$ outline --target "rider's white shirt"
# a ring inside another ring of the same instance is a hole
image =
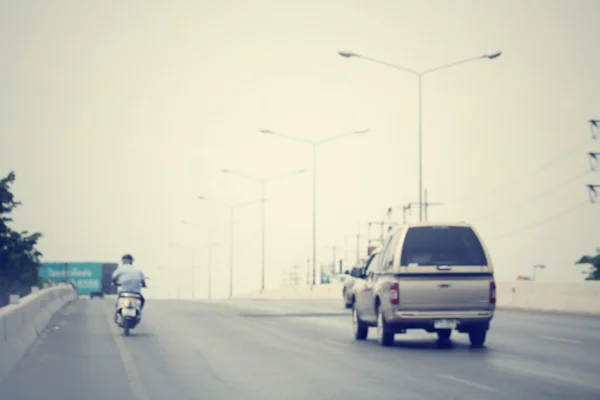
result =
[[[145,279],[145,277],[141,269],[134,265],[126,264],[122,264],[112,273],[112,279],[117,281],[120,285],[119,292],[141,293],[142,283]]]

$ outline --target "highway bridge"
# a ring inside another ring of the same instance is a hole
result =
[[[470,348],[466,335],[454,334],[450,345],[439,344],[435,335],[417,332],[397,336],[394,347],[384,348],[376,344],[374,331],[366,342],[355,342],[352,337],[350,313],[342,307],[341,300],[238,300],[206,302],[178,300],[149,300],[141,324],[128,338],[119,333],[112,321],[113,299],[91,299],[78,298],[56,313],[39,336],[37,341],[0,384],[0,399],[104,400],[109,399],[262,399],[477,399],[600,399],[600,318],[552,313],[498,310],[484,349]]]

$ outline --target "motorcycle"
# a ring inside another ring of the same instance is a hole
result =
[[[122,327],[125,336],[129,336],[131,330],[135,328],[141,322],[141,307],[142,303],[140,293],[120,292],[118,296],[117,305],[115,313],[115,322],[121,329]]]

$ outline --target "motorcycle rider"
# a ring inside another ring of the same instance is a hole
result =
[[[134,258],[129,254],[127,254],[122,257],[122,263],[112,274],[112,283],[119,286],[117,301],[118,306],[118,300],[122,293],[133,293],[138,294],[141,302],[140,313],[145,303],[145,299],[141,293],[141,288],[146,287],[145,276],[141,269],[134,265],[133,264]]]

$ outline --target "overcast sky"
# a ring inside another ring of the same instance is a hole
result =
[[[445,204],[429,208],[429,219],[472,221],[489,245],[499,280],[514,280],[517,274],[530,274],[532,264],[547,264],[537,279],[547,281],[580,281],[582,268],[573,262],[600,246],[599,206],[589,204],[586,183],[600,183],[600,173],[589,172],[587,151],[600,151],[600,140],[592,141],[587,120],[600,117],[600,19],[600,2],[592,0],[434,1],[274,1],[52,1],[0,0],[0,173],[16,172],[15,194],[24,204],[15,215],[15,228],[44,233],[40,246],[46,261],[117,261],[124,252],[132,253],[151,278],[157,291],[175,290],[168,271],[180,271],[182,290],[189,292],[190,253],[167,245],[204,246],[212,234],[213,295],[224,296],[228,291],[229,211],[197,196],[203,196],[232,204],[256,200],[261,196],[259,183],[220,172],[223,167],[264,178],[304,168],[308,171],[267,184],[266,223],[267,287],[279,286],[283,270],[297,263],[303,276],[312,245],[311,146],[258,132],[263,127],[314,141],[368,127],[370,133],[324,144],[318,148],[317,167],[318,262],[330,262],[334,243],[339,257],[351,263],[355,246],[348,234],[367,233],[367,221],[382,220],[388,207],[418,200],[418,80],[412,75],[364,60],[340,58],[338,50],[347,50],[419,71],[501,49],[501,58],[478,60],[423,77],[423,174],[430,201]],[[235,292],[258,289],[260,282],[260,206],[255,204],[236,211],[235,240]],[[207,252],[199,249],[196,256],[198,293],[205,295]],[[392,218],[402,220],[401,209]],[[417,221],[418,211],[408,217]]]

